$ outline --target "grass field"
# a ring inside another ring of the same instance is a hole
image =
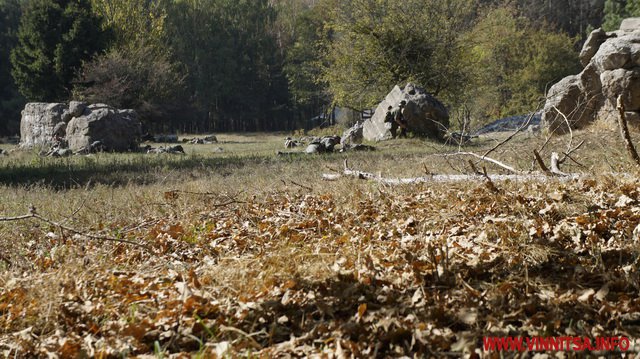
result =
[[[0,353],[8,357],[110,357],[340,356],[511,356],[515,354],[483,350],[483,336],[559,336],[640,338],[639,262],[640,182],[617,132],[599,124],[590,129],[548,140],[544,135],[520,134],[491,153],[491,157],[524,171],[538,171],[532,151],[539,148],[544,159],[584,140],[580,148],[561,170],[582,175],[579,179],[534,181],[524,179],[496,182],[490,187],[485,180],[393,186],[355,178],[323,181],[320,174],[341,172],[345,158],[351,167],[388,177],[423,177],[426,171],[441,174],[469,173],[468,157],[439,155],[464,151],[484,154],[509,134],[479,138],[463,148],[420,139],[397,140],[375,144],[376,152],[276,156],[286,134],[220,134],[216,145],[185,145],[186,155],[102,154],[57,159],[40,157],[34,152],[15,152],[0,158],[0,312]],[[486,165],[488,173],[506,173],[496,166],[475,161],[478,167]],[[583,356],[585,352],[569,352],[567,356]]]

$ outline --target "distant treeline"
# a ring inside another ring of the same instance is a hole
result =
[[[592,0],[415,0],[393,1],[347,0],[0,0],[0,134],[17,134],[20,111],[26,101],[56,102],[73,99],[137,109],[149,131],[254,131],[287,130],[304,127],[307,120],[338,105],[362,110],[373,107],[395,85],[411,81],[440,97],[453,111],[481,122],[491,118],[535,110],[549,85],[578,69],[577,50],[589,30],[601,26],[615,27],[623,17],[640,13],[640,1]]]

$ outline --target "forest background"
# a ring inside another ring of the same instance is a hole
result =
[[[373,108],[394,85],[414,82],[445,102],[454,117],[467,116],[476,126],[496,118],[534,111],[543,100],[547,88],[565,76],[579,72],[578,51],[589,32],[595,28],[616,29],[623,18],[640,15],[640,0],[427,0],[137,0],[0,0],[0,135],[16,135],[19,130],[20,111],[28,101],[51,102],[81,100],[137,110],[149,131],[177,131],[188,133],[211,131],[260,131],[291,130],[308,126],[308,119],[340,106],[360,111]]]

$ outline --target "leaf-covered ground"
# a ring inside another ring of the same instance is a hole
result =
[[[482,351],[483,336],[613,336],[640,337],[639,257],[640,181],[631,177],[595,176],[567,182],[496,182],[498,193],[481,182],[387,187],[354,179],[343,179],[335,184],[352,190],[342,192],[300,189],[228,195],[165,190],[154,199],[162,210],[143,217],[132,212],[129,219],[97,225],[92,231],[148,244],[150,252],[130,245],[87,239],[35,221],[22,248],[23,261],[33,266],[0,274],[0,353],[9,357],[88,357],[109,358],[152,355],[170,357],[245,355],[302,357],[313,355],[369,357],[404,356],[435,357],[469,355],[500,357],[503,353]]]

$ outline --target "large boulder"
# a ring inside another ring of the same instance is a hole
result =
[[[69,120],[66,105],[61,103],[27,103],[22,113],[20,128],[21,135],[20,146],[25,148],[42,147],[50,147],[54,142],[54,136],[56,129],[60,128],[59,124]]]
[[[357,144],[361,144],[363,139],[363,130],[364,126],[363,122],[358,121],[350,128],[343,132],[341,139],[341,144],[343,148],[346,147]]]
[[[99,104],[87,106],[82,115],[74,118],[68,123],[66,133],[66,139],[70,149],[75,152],[90,151],[91,145],[97,141],[101,143],[103,149],[107,151],[125,151],[137,149],[139,139],[141,135],[141,123],[138,119],[136,112],[132,110],[119,110],[107,105]]]
[[[591,32],[584,44],[581,52],[579,56],[582,66],[587,66],[600,47],[610,36],[603,30],[599,28]]]
[[[403,89],[396,85],[393,89],[377,107],[372,117],[364,122],[363,129],[363,134],[364,138],[370,141],[379,141],[391,139],[390,125],[384,122],[387,110],[390,105],[395,109],[399,107],[401,101],[406,101],[404,114],[407,125],[409,131],[419,135],[438,138],[442,138],[449,126],[449,113],[445,106],[437,99],[421,88],[409,83]]]
[[[599,29],[593,31],[585,43],[580,56],[581,63],[585,66],[580,74],[566,77],[551,87],[548,93],[542,116],[542,125],[551,132],[565,132],[571,129],[581,128],[597,119],[610,120],[616,116],[615,106],[618,96],[623,96],[623,102],[628,113],[628,119],[640,119],[640,18],[624,19],[619,31],[607,33]]]

